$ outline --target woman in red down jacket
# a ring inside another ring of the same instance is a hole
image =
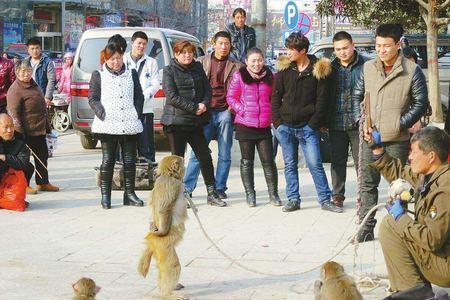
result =
[[[274,78],[272,72],[264,64],[264,57],[262,51],[257,48],[252,48],[247,53],[246,62],[246,66],[241,67],[239,71],[235,72],[229,86],[227,94],[227,101],[232,110],[235,112],[235,127],[236,133],[235,137],[239,142],[241,154],[240,172],[246,195],[246,199],[248,206],[252,207],[256,206],[256,196],[254,186],[254,166],[255,148],[257,149],[263,168],[266,181],[268,188],[270,201],[273,205],[280,206],[281,202],[278,193],[278,175],[273,156],[273,152],[271,131],[270,127],[271,123],[271,103],[270,98],[272,91]]]

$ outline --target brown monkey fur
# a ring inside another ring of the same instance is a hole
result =
[[[321,281],[317,280],[315,284],[314,290],[315,300],[363,300],[362,296],[358,290],[355,282],[352,277],[346,274],[342,265],[333,261],[329,261],[324,264],[321,269]]]
[[[95,300],[95,295],[100,291],[100,287],[96,286],[96,284],[93,279],[82,277],[84,278],[79,279],[77,282],[72,285],[74,291],[75,297],[74,295],[73,300]]]
[[[171,295],[178,282],[181,268],[175,248],[182,239],[185,231],[185,221],[187,217],[186,203],[183,195],[184,187],[182,182],[184,173],[184,161],[182,157],[173,155],[163,158],[159,163],[156,179],[149,203],[152,213],[152,221],[150,224],[150,231],[145,238],[146,248],[141,257],[138,267],[138,272],[145,278],[149,270],[151,259],[153,256],[156,261],[159,272],[158,279],[158,284],[161,296],[167,298],[176,297]]]

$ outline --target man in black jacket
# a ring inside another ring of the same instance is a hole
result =
[[[309,40],[299,32],[294,32],[286,39],[287,57],[280,58],[277,65],[279,73],[277,74],[275,86],[272,95],[272,120],[280,138],[285,166],[286,190],[286,195],[289,201],[283,206],[283,211],[288,212],[300,209],[300,201],[298,171],[298,149],[300,144],[303,151],[306,162],[314,181],[318,197],[318,201],[322,209],[334,212],[342,213],[342,208],[335,206],[331,201],[331,193],[321,159],[319,144],[319,130],[327,126],[327,120],[330,102],[330,90],[332,68],[329,60],[324,58],[319,60],[314,56],[306,54],[309,47]]]
[[[255,31],[252,27],[245,25],[246,17],[246,11],[241,8],[237,8],[232,12],[233,22],[227,25],[226,30],[230,33],[232,40],[232,47],[230,57],[235,60],[240,62],[245,63],[246,55],[247,51],[252,48],[256,46],[256,35]]]
[[[360,76],[356,81],[352,96],[355,109],[355,120],[359,120],[361,116],[359,106],[365,95],[369,96],[370,101],[365,101],[366,107],[365,121],[375,130],[381,134],[381,142],[389,155],[400,160],[405,165],[410,147],[409,142],[410,135],[408,129],[420,119],[426,112],[429,103],[425,76],[418,65],[401,55],[401,44],[400,39],[403,33],[401,27],[395,24],[382,24],[377,28],[375,36],[375,46],[377,54],[376,58],[365,63]],[[361,208],[358,214],[361,222],[368,212],[378,202],[378,187],[380,180],[380,172],[368,166],[372,159],[372,151],[366,142],[362,144],[361,171],[362,180],[360,193],[361,201]],[[374,240],[374,229],[376,222],[375,211],[368,219],[357,238],[358,242]]]
[[[30,152],[26,146],[25,142],[20,137],[14,133],[14,126],[12,118],[5,113],[1,113],[0,116],[0,180],[10,167],[14,169],[24,171],[28,183],[33,173],[34,168],[30,161]]]
[[[355,108],[351,97],[355,82],[361,72],[364,64],[368,58],[358,53],[355,48],[351,35],[344,31],[339,31],[333,37],[333,45],[336,58],[332,61],[332,65],[334,73],[334,87],[335,91],[333,100],[331,104],[330,121],[330,132],[329,130],[331,149],[331,171],[333,203],[341,208],[345,199],[345,189],[348,153],[350,145],[356,170],[358,170],[359,134],[357,120],[354,119],[354,112]]]

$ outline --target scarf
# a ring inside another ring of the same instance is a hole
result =
[[[259,73],[255,73],[251,71],[247,66],[246,69],[248,73],[249,73],[251,77],[257,81],[259,81],[263,79],[267,74],[267,71],[264,66],[263,68]]]

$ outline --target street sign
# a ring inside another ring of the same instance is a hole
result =
[[[299,16],[298,26],[298,30],[304,35],[308,34],[310,30],[312,25],[312,21],[310,17],[305,13],[300,13]]]
[[[299,15],[297,5],[292,1],[290,1],[286,4],[284,12],[284,20],[288,27],[288,28],[293,29],[297,27],[299,20]]]

